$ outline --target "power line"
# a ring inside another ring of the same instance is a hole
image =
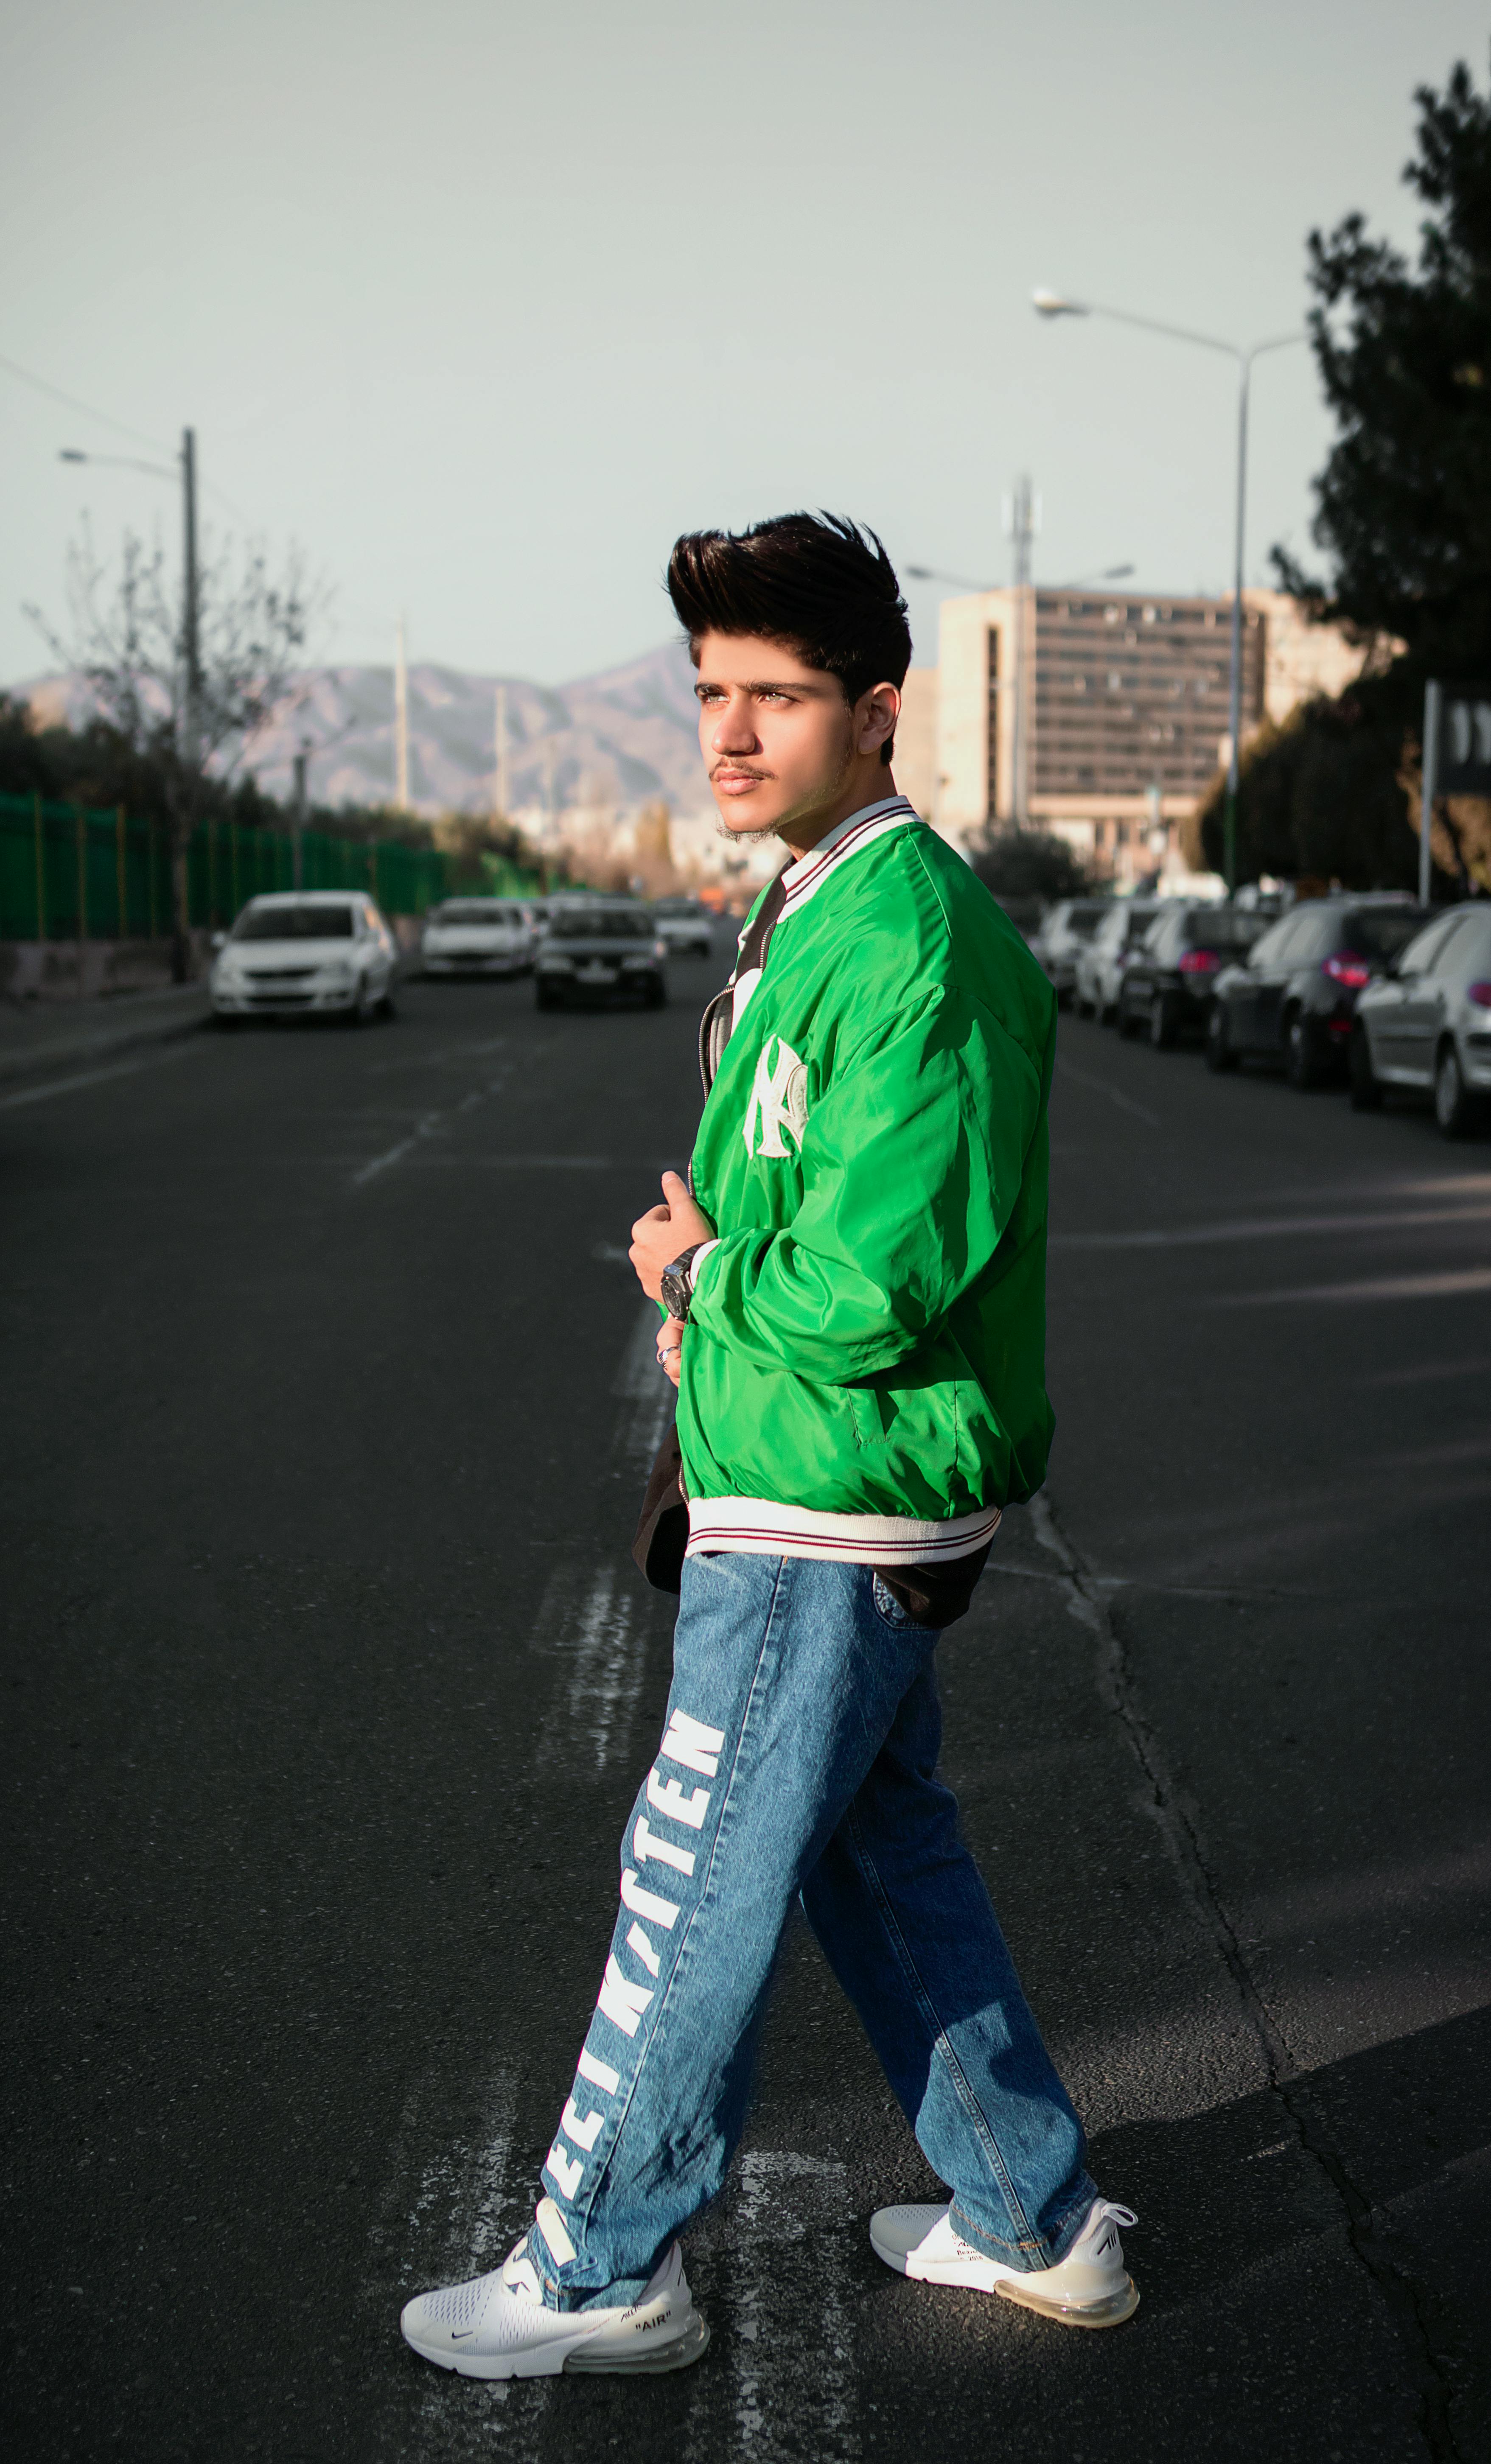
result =
[[[4,355],[0,355],[0,367],[55,400],[135,442],[147,445],[157,451],[169,451],[173,450],[98,410],[36,376]],[[216,481],[206,478],[203,483],[207,493],[214,496],[241,522],[252,528],[252,518]]]
[[[157,451],[172,451],[156,438],[137,431],[50,384],[0,353],[0,367],[59,403],[139,444],[143,444]]]

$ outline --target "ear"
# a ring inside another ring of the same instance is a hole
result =
[[[863,755],[876,754],[895,731],[902,702],[900,690],[890,682],[883,682],[872,688],[856,705],[856,750]]]

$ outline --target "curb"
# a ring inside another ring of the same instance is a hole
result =
[[[0,1084],[8,1084],[110,1058],[143,1045],[173,1040],[196,1033],[210,1023],[206,987],[199,984],[126,999],[132,1015],[105,1023],[102,1020],[21,1048],[4,1049],[5,1021],[0,1017]],[[148,1002],[156,1014],[146,1019],[140,1011]]]

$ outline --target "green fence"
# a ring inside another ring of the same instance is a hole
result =
[[[33,798],[0,796],[0,940],[159,938],[170,931],[169,841],[165,826],[117,812],[99,812]],[[414,915],[461,890],[506,895],[538,892],[542,881],[494,854],[483,855],[479,883],[449,855],[390,840],[353,840],[307,830],[301,836],[301,886],[307,890],[350,889],[369,891],[387,913]],[[292,835],[218,821],[199,825],[187,850],[189,917],[192,923],[212,930],[229,926],[246,900],[258,893],[295,888]]]

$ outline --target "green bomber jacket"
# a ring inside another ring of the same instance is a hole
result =
[[[854,815],[782,874],[782,902],[760,970],[738,971],[725,996],[730,1021],[692,1151],[692,1191],[717,1236],[697,1254],[677,1414],[691,1553],[713,1549],[906,1565],[955,1560],[989,1540],[1005,1502],[1026,1499],[1043,1480],[1053,1421],[1044,1385],[1044,1275],[1048,1174],[1047,1108],[1057,1023],[1053,990],[1019,935],[967,864],[897,796]]]

